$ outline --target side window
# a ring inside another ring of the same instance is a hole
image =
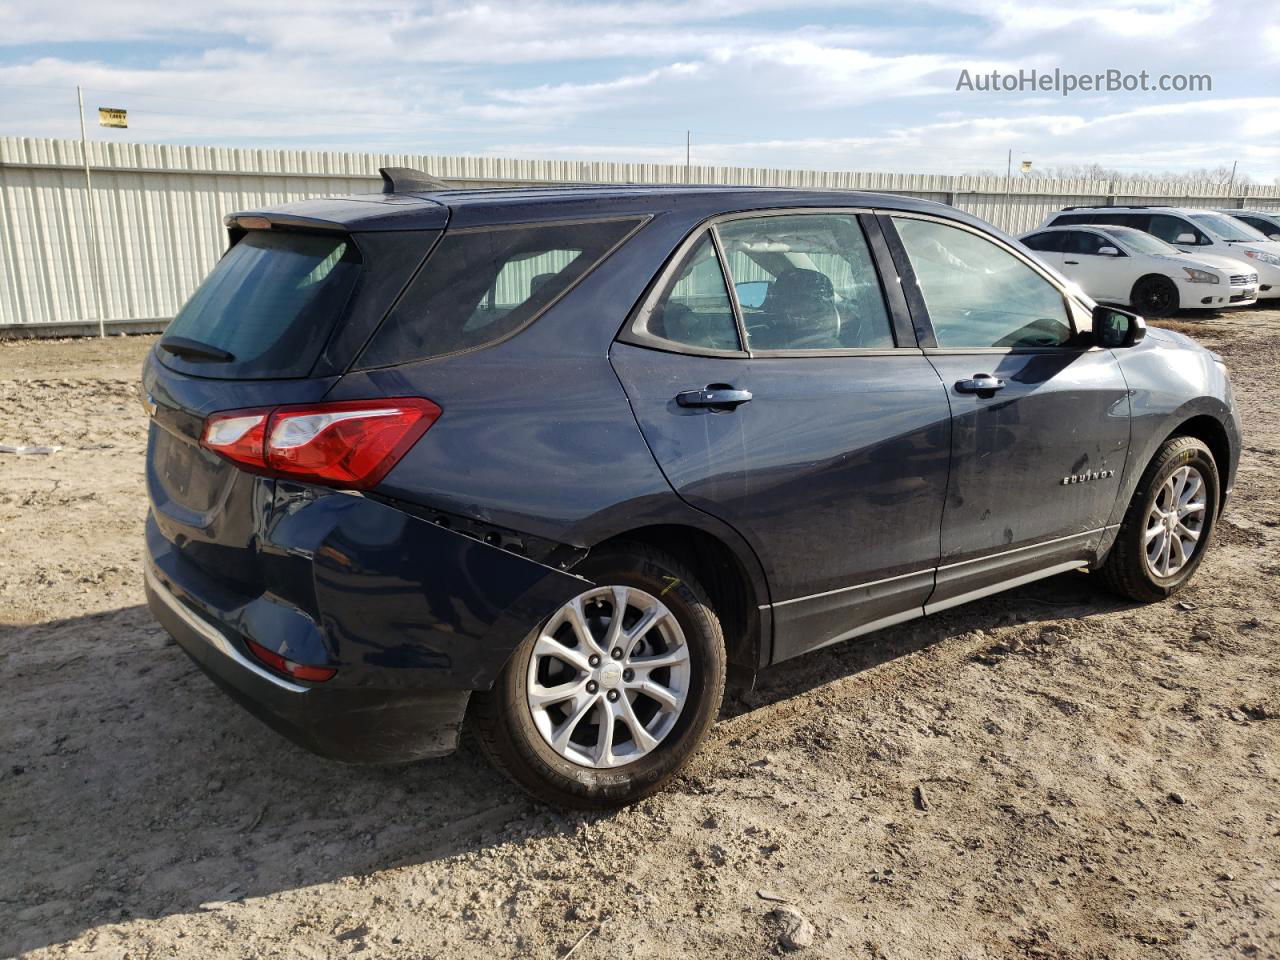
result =
[[[698,348],[736,351],[741,349],[737,328],[721,265],[709,235],[705,233],[685,256],[661,295],[644,318],[644,330],[652,336],[679,344]]]
[[[1049,281],[1011,253],[975,233],[933,221],[893,217],[915,274],[941,348],[1053,347],[1066,344],[1073,333],[1064,297]]]
[[[816,214],[791,214],[730,221],[717,228],[727,259],[728,274],[735,286],[750,350],[821,350],[895,347],[892,330],[878,275],[859,223],[855,215]]]
[[[1238,218],[1249,226],[1263,233],[1263,235],[1273,239],[1280,234],[1280,227],[1270,221],[1255,217],[1243,216]]]
[[[1208,242],[1208,238],[1203,235],[1201,231],[1183,218],[1165,214],[1153,214],[1150,218],[1150,222],[1147,231],[1165,242],[1172,244],[1178,243],[1178,237],[1189,234],[1195,237],[1194,243],[1203,244]]]
[[[1033,250],[1041,252],[1060,252],[1063,248],[1064,238],[1068,234],[1063,231],[1037,233],[1022,240],[1024,245]]]
[[[492,228],[447,232],[357,360],[357,369],[397,364],[482,347],[516,333],[574,285],[641,224],[639,220],[612,220],[581,223],[551,223],[509,228]]]
[[[478,305],[466,325],[466,329],[475,329],[499,319],[530,299],[542,287],[552,281],[582,253],[582,249],[555,249],[522,259],[512,259],[503,263],[493,283],[489,288],[483,301]]]
[[[1098,234],[1084,231],[1071,231],[1064,250],[1069,253],[1094,256],[1099,255],[1099,250],[1104,246],[1116,247],[1114,243]]]

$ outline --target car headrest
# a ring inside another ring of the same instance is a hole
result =
[[[531,279],[530,284],[530,294],[532,294],[549,281],[553,279],[557,274],[553,272],[545,272],[534,275]]]
[[[816,270],[801,268],[790,268],[779,273],[769,287],[768,296],[761,308],[768,312],[793,317],[807,317],[813,319],[835,314],[835,297],[833,284],[828,276]]]

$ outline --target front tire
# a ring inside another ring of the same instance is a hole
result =
[[[611,546],[592,553],[577,571],[596,585],[566,603],[522,641],[490,691],[472,697],[472,716],[481,747],[494,766],[539,800],[561,807],[602,809],[628,805],[663,788],[687,762],[717,717],[723,696],[726,664],[725,646],[720,623],[696,578],[679,561],[645,544]]]
[[[1153,602],[1169,597],[1191,579],[1201,562],[1216,523],[1219,501],[1220,482],[1216,463],[1208,447],[1197,438],[1184,436],[1166,440],[1144,473],[1131,500],[1115,542],[1099,573],[1111,591],[1141,602]]]
[[[1176,284],[1166,276],[1150,275],[1137,280],[1131,293],[1131,306],[1145,316],[1156,317],[1169,317],[1178,311],[1180,303],[1179,293]]]

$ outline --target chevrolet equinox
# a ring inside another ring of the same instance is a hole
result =
[[[229,248],[150,353],[142,377],[149,422],[145,583],[152,612],[213,681],[264,720],[310,750],[347,762],[403,762],[453,751],[465,720],[492,761],[527,791],[556,805],[590,808],[626,804],[657,790],[685,764],[717,716],[726,682],[747,684],[769,664],[1067,570],[1094,570],[1115,592],[1143,602],[1166,598],[1195,574],[1235,476],[1241,441],[1228,376],[1218,356],[1129,312],[1098,306],[1014,240],[948,205],[878,194],[729,187],[580,186],[443,190],[412,171],[392,170],[382,194],[305,201],[228,216]]]

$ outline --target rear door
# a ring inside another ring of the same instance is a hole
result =
[[[199,445],[204,421],[210,413],[231,409],[315,402],[326,394],[438,235],[434,230],[353,235],[338,230],[301,232],[277,229],[251,230],[239,237],[172,322],[149,356],[143,371],[144,401],[151,416],[146,469],[154,529],[202,572],[234,589],[261,583],[256,546],[269,510],[273,484],[238,468]]]
[[[1102,234],[1091,230],[1073,230],[1065,233],[1062,260],[1064,274],[1074,280],[1092,299],[1117,303],[1129,303],[1133,283],[1136,279],[1130,258],[1122,252],[1114,241]],[[1115,251],[1115,255],[1105,255],[1099,252],[1108,247]]]
[[[1067,233],[1060,230],[1049,230],[1027,236],[1022,241],[1025,246],[1034,251],[1039,259],[1069,276],[1071,275],[1063,270],[1063,246]]]
[[[691,238],[610,354],[647,440],[671,484],[685,500],[733,525],[755,549],[767,573],[773,603],[775,660],[919,614],[932,586],[949,450],[949,411],[942,383],[916,343],[895,276],[882,285],[873,249],[884,244],[874,218],[867,224],[852,211],[794,212],[730,217]]]
[[[952,459],[941,532],[941,556],[936,589],[925,609],[935,611],[1049,573],[1085,564],[1113,511],[1129,443],[1130,412],[1127,386],[1111,351],[1080,345],[1072,327],[1089,322],[1052,279],[1019,252],[986,233],[954,222],[915,214],[895,214],[884,219],[913,312],[922,317],[929,345],[924,351],[946,386],[952,410]]]

